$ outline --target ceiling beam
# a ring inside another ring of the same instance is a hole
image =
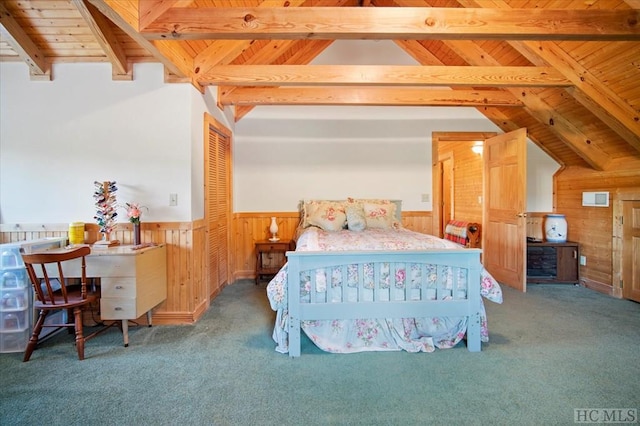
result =
[[[161,41],[149,41],[139,34],[138,29],[138,13],[137,2],[132,1],[112,0],[87,0],[103,14],[160,62],[172,73],[179,77],[189,77],[196,88],[202,91],[202,87],[195,83],[192,78],[193,58],[186,53],[182,47],[177,42]]]
[[[109,22],[93,5],[82,0],[71,0],[71,3],[76,7],[104,52],[112,66],[115,74],[122,75],[128,75],[128,70],[127,57],[110,27]]]
[[[364,85],[371,86],[426,86],[523,87],[566,87],[570,85],[567,79],[561,76],[552,67],[499,67],[495,66],[485,67],[455,66],[390,66],[356,65],[227,65],[214,67],[209,71],[199,77],[199,83],[203,85],[273,86],[324,86],[347,85],[360,86]]]
[[[138,24],[140,29],[152,22],[177,3],[177,0],[146,0],[142,1],[138,0]]]
[[[228,93],[221,89],[219,102],[223,105],[355,105],[382,106],[386,105],[403,106],[456,106],[475,107],[480,106],[521,107],[523,103],[504,91],[492,90],[458,90],[410,88],[369,87],[365,88],[351,87],[287,87],[283,88],[236,88]]]
[[[149,39],[162,40],[229,39],[430,39],[561,40],[640,40],[640,10],[584,9],[516,9],[401,7],[380,8],[372,7],[331,7],[217,8],[213,7],[187,8],[171,8],[154,21],[139,30]]]
[[[50,75],[50,65],[42,52],[35,43],[21,27],[6,7],[4,3],[0,1],[0,28],[3,36],[11,47],[28,66],[32,76],[41,76]]]
[[[244,64],[256,64],[264,63],[281,65],[292,64],[307,64],[316,56],[332,43],[332,41],[326,40],[274,40],[269,42],[255,54],[246,60]],[[236,121],[252,110],[253,106],[236,106],[235,111],[235,117]],[[289,46],[285,51],[293,53],[282,59],[282,44]],[[234,87],[224,86],[224,92],[228,94],[238,87]],[[218,102],[219,107],[223,107],[222,103]],[[220,85],[218,91],[222,91]]]

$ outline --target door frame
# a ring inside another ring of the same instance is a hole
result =
[[[623,292],[620,284],[623,277],[622,273],[623,269],[623,225],[621,219],[623,212],[624,201],[640,201],[640,188],[625,188],[616,191],[613,195],[613,224],[612,247],[612,285],[611,296],[618,298],[623,298]]]
[[[454,164],[453,152],[446,152],[444,153],[440,153],[438,160],[437,173],[440,179],[440,185],[438,189],[438,196],[441,201],[436,206],[434,203],[434,209],[438,209],[438,216],[440,219],[438,225],[438,236],[442,238],[447,221],[445,217],[446,212],[452,213],[455,209],[454,184],[455,180],[453,163]],[[447,174],[448,168],[444,166],[449,162],[450,168],[448,178],[449,184],[447,188],[445,185],[445,179],[442,178]],[[445,204],[447,197],[449,202],[448,206]],[[447,191],[449,197],[445,196]]]
[[[432,132],[432,217],[432,229],[435,236],[443,237],[443,233],[440,224],[442,220],[441,215],[441,210],[442,199],[440,189],[442,184],[440,172],[441,168],[439,153],[439,142],[452,141],[465,142],[469,142],[488,139],[499,134],[496,132]],[[481,199],[486,200],[484,192]],[[482,233],[483,237],[484,240],[484,233]],[[436,234],[435,230],[439,232]]]

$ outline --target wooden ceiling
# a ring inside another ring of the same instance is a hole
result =
[[[155,61],[164,64],[167,82],[189,82],[201,91],[208,85],[217,85],[220,105],[234,105],[236,121],[257,105],[372,105],[473,106],[504,131],[527,127],[529,138],[562,165],[587,167],[600,171],[640,169],[640,0],[1,0],[0,5],[0,60],[27,62],[32,79],[52,80],[51,63],[111,62],[113,79],[132,79],[133,63]],[[337,39],[391,39],[421,65],[307,65]]]

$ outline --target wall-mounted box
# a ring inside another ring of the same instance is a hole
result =
[[[582,206],[599,207],[609,207],[609,192],[582,192]]]

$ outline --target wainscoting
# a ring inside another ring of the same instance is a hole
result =
[[[230,239],[229,276],[227,281],[211,283],[207,282],[208,265],[206,265],[206,226],[204,220],[189,222],[173,222],[141,223],[142,242],[153,242],[167,245],[167,300],[153,310],[153,324],[190,324],[195,322],[207,311],[211,300],[217,296],[224,287],[238,279],[255,277],[255,242],[269,238],[269,228],[271,217],[276,217],[279,228],[279,235],[282,240],[292,239],[300,220],[298,212],[271,212],[267,213],[233,213]],[[68,237],[68,224],[0,224],[0,243],[6,243],[51,237]],[[432,212],[403,212],[402,221],[404,227],[421,233],[431,233]],[[133,236],[131,223],[120,223],[110,238],[119,240],[121,244],[132,244]],[[90,244],[100,239],[99,228],[94,224],[85,224],[85,242]],[[136,320],[142,324],[147,323],[144,316]]]

